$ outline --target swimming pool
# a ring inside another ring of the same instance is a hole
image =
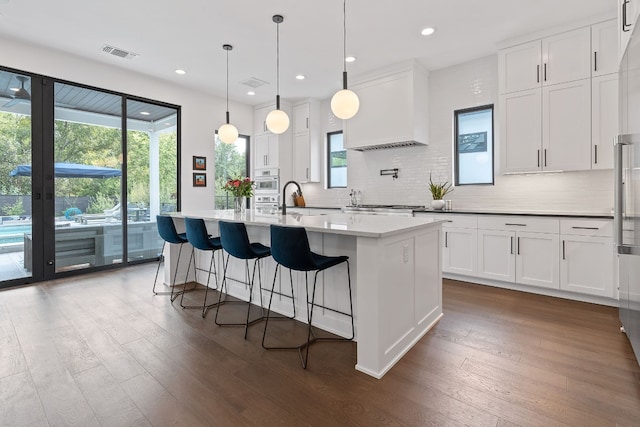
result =
[[[4,225],[0,226],[0,244],[15,243],[23,242],[24,237],[24,233],[31,233],[32,228],[30,223],[29,225]]]

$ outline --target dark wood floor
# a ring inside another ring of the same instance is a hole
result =
[[[116,272],[91,275],[0,292],[0,426],[74,425],[83,426],[253,425],[266,426],[400,425],[541,426],[569,425],[576,426],[640,425],[640,370],[625,336],[619,332],[617,309],[451,281],[444,283],[444,318],[380,381],[355,371],[355,343],[320,343],[312,346],[308,370],[302,370],[295,352],[264,351],[260,345],[262,326],[250,327],[248,341],[243,340],[241,329],[216,327],[212,310],[204,320],[196,310],[182,310],[165,297],[150,294],[155,265],[145,265]],[[284,322],[275,322],[283,337],[294,334]]]

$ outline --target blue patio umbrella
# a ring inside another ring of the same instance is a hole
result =
[[[61,163],[54,163],[54,173],[55,177],[64,178],[107,178],[121,176],[121,170],[113,168],[104,167],[89,165],[70,163]],[[31,165],[20,165],[10,172],[10,176],[32,176],[32,169]]]

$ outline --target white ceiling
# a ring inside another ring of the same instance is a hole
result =
[[[328,98],[341,87],[342,69],[342,0],[109,0],[66,0],[62,2],[47,0],[0,0],[0,37],[13,38],[49,47],[205,91],[214,95],[225,96],[225,42],[235,47],[230,53],[230,98],[244,103],[257,104],[275,100],[276,84],[276,25],[272,20],[273,14],[282,14],[286,20],[280,25],[280,93],[282,98],[293,99],[309,97]],[[596,21],[616,17],[616,0],[347,0],[347,54],[356,56],[358,61],[347,65],[350,77],[414,57],[431,70],[437,69],[494,53],[499,41],[556,26],[592,19]],[[100,50],[105,43],[141,55],[131,60],[111,56]],[[257,89],[253,98],[245,94],[250,88],[240,82],[254,77],[271,83]],[[437,29],[431,37],[420,36],[420,30],[428,25]],[[181,77],[173,71],[179,67],[188,73]],[[308,78],[300,82],[293,77],[302,73]]]

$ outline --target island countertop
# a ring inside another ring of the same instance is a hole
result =
[[[309,231],[365,237],[381,238],[430,226],[439,226],[443,221],[432,218],[349,214],[339,213],[333,213],[326,215],[306,215],[294,213],[283,215],[278,213],[270,214],[263,213],[253,210],[247,210],[242,213],[236,213],[232,210],[204,210],[192,211],[188,210],[170,214],[177,218],[192,217],[215,221],[229,221],[242,222],[246,224],[267,227],[272,224],[304,227]]]

